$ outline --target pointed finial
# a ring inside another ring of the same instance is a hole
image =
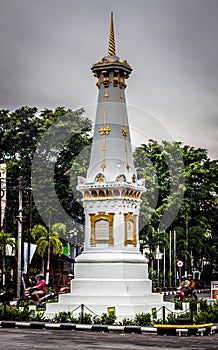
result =
[[[116,56],[115,47],[114,31],[113,16],[113,12],[111,12],[110,29],[109,37],[108,50],[108,56]]]

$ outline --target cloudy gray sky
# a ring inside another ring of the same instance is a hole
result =
[[[25,105],[38,107],[38,110],[60,106],[74,109],[85,106],[88,117],[94,118],[95,105],[97,98],[96,82],[90,70],[91,65],[107,54],[110,12],[114,12],[116,47],[117,54],[122,60],[126,58],[133,68],[126,91],[133,145],[150,139],[170,139],[194,146],[208,149],[210,157],[218,159],[218,47],[218,0],[107,0],[0,0],[0,108],[15,109]]]

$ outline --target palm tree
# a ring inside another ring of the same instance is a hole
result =
[[[52,225],[51,229],[48,229],[44,226],[39,224],[34,226],[31,233],[33,238],[36,240],[37,249],[37,253],[42,257],[44,257],[46,250],[48,255],[47,259],[46,280],[46,284],[48,284],[49,280],[50,257],[51,249],[55,255],[57,255],[61,256],[63,252],[63,245],[60,239],[60,234],[65,235],[66,235],[66,226],[62,223],[56,223]]]
[[[0,249],[2,256],[2,283],[4,287],[5,283],[5,272],[6,268],[5,266],[6,258],[5,260],[6,254],[7,245],[8,246],[10,246],[13,250],[16,246],[15,240],[10,233],[8,233],[0,232]]]

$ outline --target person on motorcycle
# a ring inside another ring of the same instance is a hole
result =
[[[185,289],[189,288],[189,282],[186,277],[187,276],[182,276],[181,278],[181,282],[179,286],[176,288],[179,290],[184,289],[182,290],[187,290]]]
[[[186,296],[192,295],[194,293],[195,285],[195,280],[194,282],[192,274],[188,274],[187,279],[188,277],[188,283],[189,283],[188,287],[185,292],[186,294]]]
[[[38,275],[36,275],[36,279],[37,283],[35,286],[31,287],[32,291],[31,293],[31,297],[36,300],[39,305],[40,301],[40,297],[44,296],[46,293],[46,283],[44,277],[44,275],[40,274]]]

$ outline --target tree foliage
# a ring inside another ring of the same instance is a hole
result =
[[[156,246],[160,243],[156,233],[167,208],[173,207],[179,197],[181,199],[179,204],[179,208],[178,212],[168,226],[166,225],[165,230],[170,231],[176,231],[177,237],[177,257],[187,261],[186,269],[197,268],[201,268],[203,258],[214,264],[218,264],[218,238],[217,240],[218,224],[218,161],[209,159],[206,149],[196,148],[178,143],[163,142],[159,145],[156,141],[150,140],[148,144],[144,144],[137,148],[135,152],[135,163],[139,177],[145,178],[147,191],[142,199],[140,222],[140,236],[143,242],[151,241],[156,241]],[[181,157],[173,151],[175,146],[180,153]],[[172,212],[169,210],[167,213],[170,218]],[[182,161],[184,166],[180,166]],[[183,176],[185,181],[181,180]]]
[[[18,205],[18,178],[22,175],[24,179],[23,190],[24,194],[23,199],[23,204],[24,208],[23,215],[23,227],[24,239],[28,234],[30,225],[41,224],[47,224],[49,213],[51,213],[51,223],[61,221],[57,211],[53,203],[58,201],[69,219],[65,224],[70,225],[72,218],[78,218],[80,212],[80,223],[83,223],[83,214],[81,206],[77,200],[77,195],[75,189],[71,185],[71,179],[69,170],[73,161],[84,148],[90,144],[90,138],[91,122],[85,117],[83,108],[75,111],[62,107],[58,107],[54,110],[46,109],[39,111],[34,107],[25,106],[14,111],[4,110],[0,110],[0,161],[7,164],[7,214],[4,229],[16,236],[16,232]],[[39,192],[48,194],[43,202],[43,209],[46,215],[43,219],[36,205],[36,200],[40,201]],[[36,175],[38,188],[32,188],[33,176],[32,167],[33,161],[37,158],[38,164],[38,172]],[[33,200],[30,205],[30,195],[33,194]],[[77,163],[77,172],[81,166]],[[29,220],[31,211],[31,222],[30,224]],[[50,187],[54,191],[49,192]],[[51,167],[53,172],[50,177],[51,171]]]
[[[34,226],[31,233],[37,245],[37,250],[38,254],[42,257],[44,257],[45,253],[48,248],[49,244],[51,246],[55,255],[62,255],[63,251],[63,244],[60,238],[60,234],[65,235],[66,235],[66,226],[62,223],[54,223],[49,231],[45,226],[39,224]]]
[[[66,236],[66,226],[62,223],[56,223],[51,226],[53,227],[48,229],[44,226],[39,224],[34,226],[31,232],[32,236],[36,242],[37,248],[37,253],[42,257],[44,257],[46,252],[47,252],[47,260],[46,279],[47,284],[49,281],[50,256],[51,250],[56,255],[62,256],[64,247],[59,235]]]

